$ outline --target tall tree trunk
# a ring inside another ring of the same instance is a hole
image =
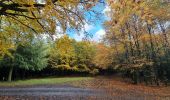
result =
[[[129,61],[129,54],[128,45],[126,41],[123,41],[123,43],[125,51],[125,55],[126,61]],[[126,33],[125,35],[124,29],[125,28],[121,27],[121,32],[124,40],[126,40]]]
[[[9,70],[8,79],[8,80],[10,83],[12,79],[13,67],[12,65]]]
[[[153,41],[152,34],[151,29],[152,31],[152,26],[149,24],[147,24],[147,27],[149,35],[150,42],[151,52],[151,59],[154,60],[155,58],[154,46]]]
[[[167,49],[169,45],[168,38],[166,33],[165,26],[160,22],[158,22],[159,25],[162,32],[163,37],[164,41],[163,40],[164,44],[163,44],[165,49]]]
[[[135,44],[137,51],[137,56],[140,56],[141,54],[140,47],[139,36],[140,32],[138,26],[139,22],[138,24],[138,20],[137,16],[134,15],[133,27],[135,32],[134,37],[133,35]]]
[[[132,37],[130,29],[130,27],[129,23],[124,24],[126,25],[126,28],[129,42],[130,49],[131,53],[130,51],[132,57],[133,55],[134,57],[134,53],[132,41]]]

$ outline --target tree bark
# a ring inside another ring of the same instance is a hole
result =
[[[8,82],[11,82],[12,78],[13,70],[13,66],[11,66],[9,70],[8,78]]]

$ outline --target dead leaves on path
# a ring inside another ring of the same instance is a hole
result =
[[[104,89],[109,94],[114,96],[127,97],[143,97],[144,99],[145,100],[163,100],[161,99],[165,98],[165,100],[170,100],[170,87],[162,87],[164,86],[156,87],[147,86],[140,84],[142,85],[136,85],[129,83],[126,82],[119,78],[114,78],[116,77],[110,78],[101,77],[91,80],[86,80],[79,82],[74,82],[73,85],[76,86],[86,88],[100,89]]]

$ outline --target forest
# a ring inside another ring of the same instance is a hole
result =
[[[93,77],[101,75],[115,75],[124,79],[130,79],[131,83],[136,84],[144,83],[146,85],[156,84],[158,86],[161,84],[168,85],[170,78],[170,0],[0,0],[0,81],[9,81],[9,82],[17,80],[39,77],[60,76],[91,76]],[[105,14],[107,17],[102,24],[106,33],[103,35],[101,40],[97,42],[90,39],[89,33],[84,30],[82,33],[86,23],[93,23],[99,17],[101,12],[96,11],[92,9],[100,4],[101,4],[110,8]],[[80,41],[78,41],[68,35],[68,31],[74,34],[83,34],[86,36]],[[57,34],[61,35],[60,37],[54,38]],[[90,15],[96,17],[89,18]]]

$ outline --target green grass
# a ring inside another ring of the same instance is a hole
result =
[[[84,80],[89,80],[94,78],[88,77],[64,77],[62,78],[44,78],[34,79],[22,80],[10,82],[0,82],[0,86],[14,87],[15,86],[21,86],[36,85],[47,85],[62,84],[72,82]]]

